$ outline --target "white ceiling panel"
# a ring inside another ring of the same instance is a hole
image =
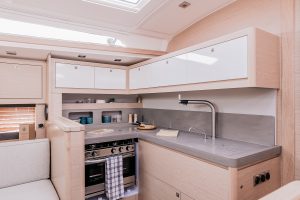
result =
[[[7,17],[19,20],[36,23],[61,27],[70,28],[74,30],[85,31],[96,34],[101,34],[106,35],[110,33],[119,34],[124,38],[128,37],[131,41],[133,36],[141,36],[146,42],[148,36],[150,42],[152,38],[163,40],[169,39],[192,24],[213,12],[234,1],[235,0],[187,0],[191,5],[184,9],[177,6],[185,0],[151,0],[140,12],[135,13],[113,8],[106,6],[89,3],[81,0],[2,0],[0,3],[0,17]]]

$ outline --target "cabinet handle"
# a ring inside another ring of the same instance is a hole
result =
[[[166,63],[167,64],[170,62],[167,60]]]
[[[78,66],[75,66],[74,69],[78,69]]]
[[[112,72],[112,69],[110,69],[110,72]]]
[[[178,192],[176,192],[176,197],[179,198],[180,198],[180,193]]]
[[[139,71],[142,69],[138,68],[138,72]]]
[[[212,54],[215,50],[213,47],[211,50]]]

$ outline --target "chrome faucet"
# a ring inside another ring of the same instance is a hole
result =
[[[180,100],[179,98],[179,103],[182,104],[186,105],[189,104],[199,104],[208,105],[206,106],[210,107],[211,111],[212,125],[212,139],[214,140],[216,136],[216,110],[214,104],[212,102],[205,100]]]

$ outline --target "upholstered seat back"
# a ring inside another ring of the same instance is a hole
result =
[[[14,142],[0,143],[0,188],[8,187],[39,180],[49,179],[50,169],[50,148],[48,139],[39,139],[37,140],[20,141]]]

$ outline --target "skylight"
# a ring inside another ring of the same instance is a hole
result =
[[[27,36],[43,38],[52,39],[71,41],[93,43],[97,44],[108,45],[125,46],[121,41],[113,37],[93,34],[87,33],[85,32],[75,31],[67,29],[53,27],[44,25],[40,25],[31,23],[23,22],[12,20],[0,18],[0,33]]]
[[[81,1],[92,3],[109,7],[118,9],[136,13],[138,12],[151,1],[149,0],[83,0]]]

